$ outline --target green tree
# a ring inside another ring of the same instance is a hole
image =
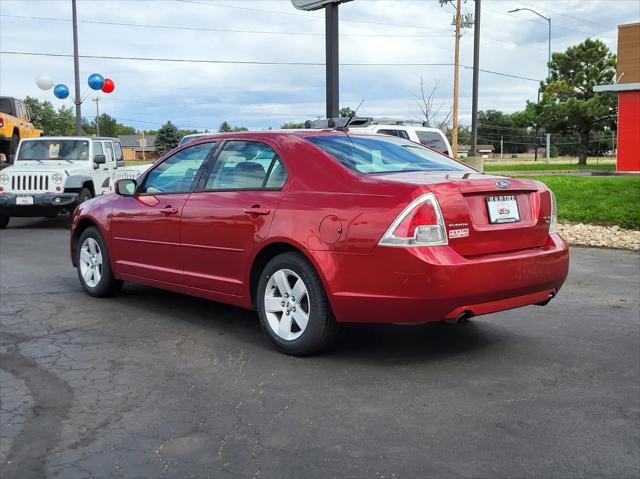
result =
[[[160,156],[176,147],[181,139],[180,134],[178,129],[171,121],[167,121],[158,131],[156,137],[156,150]]]
[[[116,137],[120,135],[132,135],[136,133],[136,129],[132,127],[126,126],[120,123],[113,117],[105,113],[100,115],[98,122],[100,136],[107,137]],[[83,131],[89,135],[96,135],[98,130],[95,119],[90,122],[83,118]]]
[[[478,111],[478,144],[489,144],[493,145],[496,152],[500,151],[502,139],[504,147],[503,151],[506,153],[523,153],[534,147],[535,143],[535,133],[527,128],[521,126],[521,121],[518,113],[512,114],[508,114],[495,110]]]
[[[615,95],[594,92],[594,87],[598,85],[611,84],[615,79],[616,57],[601,40],[586,39],[583,43],[570,47],[563,53],[554,53],[550,65],[550,77],[541,84],[542,99],[540,103],[528,103],[525,113],[532,126],[537,122],[546,128],[551,133],[561,133],[576,132],[579,138],[578,151],[579,164],[585,164],[590,150],[590,140],[593,132],[598,130],[602,131],[605,125],[613,126],[616,117],[617,99]]]
[[[56,110],[50,101],[41,101],[35,98],[30,97],[26,97],[24,101],[30,113],[32,122],[36,128],[43,130],[45,135],[54,136],[70,136],[75,135],[75,118],[71,108],[63,106]]]
[[[305,127],[305,123],[303,122],[286,122],[281,125],[281,129],[304,129]]]
[[[227,121],[223,121],[220,126],[219,128],[219,132],[231,132],[248,131],[248,128],[244,127],[233,126],[233,128]]]
[[[356,112],[354,110],[347,106],[340,109],[339,112],[340,117],[347,117],[347,118],[352,116],[355,115]]]

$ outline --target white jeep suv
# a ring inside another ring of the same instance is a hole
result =
[[[16,153],[13,165],[0,171],[0,228],[6,228],[11,217],[53,217],[62,212],[71,212],[77,204],[109,191],[111,177],[119,165],[123,165],[123,154],[119,140],[111,138],[63,137],[42,137],[21,140]]]

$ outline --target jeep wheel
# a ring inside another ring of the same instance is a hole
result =
[[[0,229],[6,229],[10,220],[10,216],[0,213]]]
[[[14,132],[11,139],[10,147],[10,151],[9,155],[15,155],[15,154],[17,150],[20,139],[18,132]]]
[[[265,333],[278,349],[288,354],[299,356],[313,354],[329,347],[337,336],[338,324],[333,317],[323,285],[316,271],[306,258],[296,253],[285,253],[276,257],[269,262],[263,271],[259,281],[256,300],[260,322]]]
[[[90,199],[93,197],[90,190],[87,188],[82,188],[81,192],[79,194],[78,200],[78,204],[81,204]]]
[[[106,245],[102,235],[96,227],[88,227],[81,235],[78,241],[76,251],[76,260],[78,276],[83,287],[89,295],[97,297],[104,297],[111,296],[121,288],[123,281],[116,278],[113,274]]]

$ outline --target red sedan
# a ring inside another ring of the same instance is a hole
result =
[[[81,204],[72,216],[71,255],[84,289],[92,296],[107,296],[117,291],[126,280],[257,310],[264,332],[279,349],[290,354],[309,354],[325,348],[334,339],[340,322],[418,323],[460,319],[535,304],[545,305],[560,289],[568,273],[569,252],[557,231],[555,196],[540,182],[487,176],[434,151],[400,138],[325,130],[220,134],[203,137],[170,153],[136,180],[119,180],[115,192]]]

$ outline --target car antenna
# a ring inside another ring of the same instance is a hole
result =
[[[362,99],[362,100],[358,106],[348,119],[344,126],[340,127],[337,127],[336,130],[341,131],[347,132],[350,124],[356,116],[357,112],[362,105],[366,99]]]

